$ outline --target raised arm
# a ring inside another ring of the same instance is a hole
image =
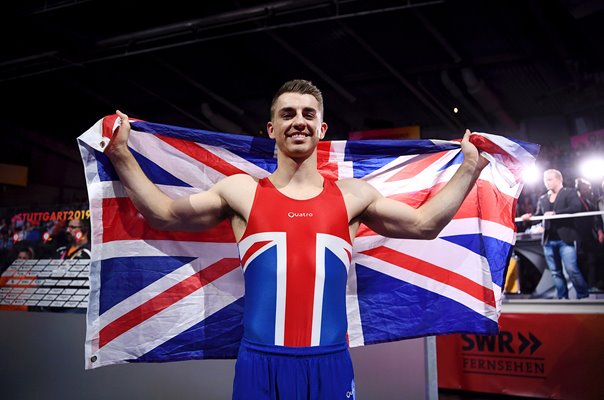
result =
[[[212,227],[229,215],[229,208],[227,203],[221,195],[221,190],[226,184],[221,182],[208,191],[190,196],[173,200],[161,191],[149,180],[128,148],[127,144],[130,131],[130,124],[126,115],[117,110],[117,113],[121,120],[121,126],[114,135],[105,153],[111,161],[128,195],[137,209],[151,226],[159,229],[202,230]]]
[[[478,154],[479,153],[475,146],[469,142],[470,131],[466,131],[461,144],[464,160],[457,171],[446,185],[432,198],[417,209],[403,203],[384,197],[369,185],[364,182],[360,183],[366,187],[364,196],[369,197],[368,205],[360,215],[359,221],[364,223],[376,232],[384,236],[400,238],[429,239],[435,238],[440,232],[451,220],[476,181],[482,170],[489,162]]]

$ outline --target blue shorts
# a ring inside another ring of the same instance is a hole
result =
[[[257,400],[271,399],[308,400],[338,399],[351,400],[355,399],[354,374],[347,343],[326,346],[298,347],[273,346],[254,343],[243,339],[241,343],[236,363],[233,396],[234,400],[250,399]]]

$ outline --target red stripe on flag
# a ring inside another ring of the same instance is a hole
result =
[[[102,120],[102,128],[101,133],[102,137],[104,137],[110,139],[112,138],[114,132],[113,128],[115,124],[115,121],[120,118],[117,114],[113,114],[111,115],[105,116]],[[129,118],[129,121],[133,122],[134,121],[143,121],[139,119]]]
[[[237,174],[248,174],[244,171],[243,171],[229,163],[225,160],[197,144],[193,142],[181,139],[173,138],[165,136],[156,136],[160,139],[177,149],[183,153],[226,176]]]
[[[109,115],[103,118],[102,123],[102,137],[106,138],[111,139],[113,135],[113,127],[115,123],[115,121],[119,118],[116,113],[112,115]]]
[[[360,253],[365,254],[426,277],[455,288],[493,307],[496,307],[493,290],[485,287],[456,272],[453,272],[425,261],[394,250],[383,246],[375,248]]]
[[[439,153],[424,155],[420,155],[408,161],[409,164],[405,163],[400,166],[400,170],[388,179],[387,182],[392,182],[412,178],[427,168],[435,163],[440,159],[449,154],[449,152],[439,152]]]
[[[239,266],[239,260],[234,258],[225,258],[211,265],[178,283],[151,299],[113,321],[99,332],[99,349],[119,336],[189,295],[233,270]]]
[[[235,242],[235,240],[232,228],[228,220],[223,221],[212,229],[202,232],[170,231],[157,230],[149,226],[142,215],[138,212],[132,202],[129,198],[104,198],[102,202],[103,214],[102,212],[103,226],[103,243],[119,240],[163,240],[213,242],[218,242],[222,243]]]
[[[324,177],[329,179],[336,180],[339,178],[339,171],[337,162],[330,161],[331,151],[331,141],[318,142],[317,153],[317,167],[320,174]]]
[[[470,142],[474,144],[479,150],[484,151],[492,155],[499,155],[501,160],[508,169],[512,172],[518,182],[522,175],[522,170],[523,166],[507,151],[501,148],[500,146],[483,136],[477,135],[471,135],[470,138]]]

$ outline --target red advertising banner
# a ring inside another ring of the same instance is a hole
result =
[[[604,399],[604,380],[600,369],[604,358],[604,314],[504,314],[500,318],[500,334],[496,336],[486,336],[467,334],[443,336],[437,338],[438,381],[441,388],[490,393],[559,399]]]

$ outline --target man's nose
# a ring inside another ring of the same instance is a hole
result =
[[[293,125],[295,129],[302,130],[306,127],[306,122],[304,118],[301,114],[296,114],[293,121]]]

